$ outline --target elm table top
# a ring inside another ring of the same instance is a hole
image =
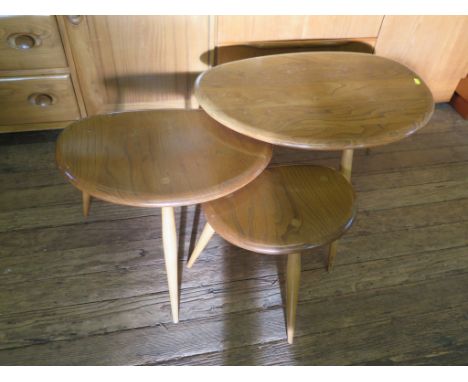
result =
[[[258,57],[222,64],[201,74],[196,82],[196,98],[205,111],[220,123],[240,133],[269,143],[297,148],[317,150],[342,150],[376,146],[391,143],[411,134],[426,124],[431,116],[434,108],[433,98],[429,89],[419,76],[403,65],[389,59],[369,54],[345,52],[307,52]]]
[[[204,202],[218,198],[237,190],[257,177],[267,165],[271,157],[271,146],[242,135],[224,127],[200,110],[153,110],[121,113],[95,116],[73,123],[62,132],[57,142],[56,155],[58,166],[77,188],[103,200],[125,205],[158,207],[187,205]]]
[[[208,221],[215,231],[231,243],[248,250],[266,254],[288,254],[325,245],[338,238],[352,225],[356,212],[355,194],[352,187],[342,174],[330,168],[310,165],[289,165],[268,168],[258,177],[246,186],[225,197],[203,204],[203,210]]]

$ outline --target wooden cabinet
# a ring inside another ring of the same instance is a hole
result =
[[[70,72],[55,16],[10,16],[0,18],[0,132],[22,131],[29,130],[60,128],[81,117],[70,77]]]
[[[311,39],[365,38],[370,37],[377,37],[383,16],[218,16],[217,21],[217,45],[232,45],[244,42],[257,41]]]
[[[214,48],[218,46],[217,53],[218,62],[226,62],[252,53],[251,49],[277,49],[279,44],[320,45],[324,39],[329,43],[353,44],[362,43],[375,47],[375,53],[398,61],[412,69],[427,82],[437,102],[449,100],[461,78],[465,77],[468,71],[468,16],[56,16],[13,16],[0,19],[0,132],[64,127],[73,120],[87,115],[132,110],[167,108],[198,108],[193,92],[193,86],[197,75],[214,63]],[[236,52],[225,50],[239,44]]]
[[[206,57],[209,50],[209,16],[83,16],[73,22],[66,18],[64,23],[68,37],[86,109],[88,115],[128,110],[163,108],[187,108],[196,107],[192,91],[194,81],[197,75],[208,68]]]
[[[377,55],[393,59],[411,68],[423,78],[430,88],[436,102],[444,102],[449,101],[459,81],[466,76],[468,69],[468,16],[385,16],[375,49]]]
[[[411,68],[427,82],[434,96],[435,102],[444,102],[450,99],[460,79],[466,76],[468,69],[468,16],[463,16],[218,16],[217,21],[217,46],[223,46],[254,42],[281,40],[330,39],[366,39],[367,43],[375,42],[375,53],[395,60]]]

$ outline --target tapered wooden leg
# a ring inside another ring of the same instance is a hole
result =
[[[196,245],[194,250],[191,255],[189,261],[187,265],[188,268],[191,268],[195,262],[214,234],[215,232],[214,230],[209,223],[206,223],[201,235]]]
[[[348,181],[351,181],[352,164],[353,158],[353,149],[347,149],[343,151],[341,159],[340,171],[345,177]]]
[[[287,265],[286,288],[286,309],[287,331],[288,343],[292,344],[294,336],[295,329],[296,313],[299,291],[301,267],[301,255],[298,253],[288,255]]]
[[[337,245],[338,241],[334,241],[329,245],[328,260],[328,266],[327,268],[328,272],[331,272],[333,268],[336,256],[337,250]]]
[[[353,154],[353,149],[347,149],[343,151],[341,161],[340,170],[344,177],[349,181],[351,181],[352,166]],[[329,247],[328,262],[328,272],[332,271],[337,251],[337,241],[331,243]]]
[[[177,265],[178,261],[177,256],[178,252],[177,247],[177,238],[174,213],[173,207],[162,207],[162,228],[163,244],[165,261],[171,307],[173,322],[178,323],[178,274]]]
[[[90,200],[90,194],[86,193],[87,192],[82,192],[83,213],[83,214],[86,218],[87,217],[89,212]]]

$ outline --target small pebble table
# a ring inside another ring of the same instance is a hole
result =
[[[356,207],[354,190],[349,182],[340,172],[327,167],[310,165],[283,165],[269,167],[259,176],[244,187],[225,197],[209,202],[203,203],[202,207],[209,225],[221,236],[229,242],[242,248],[267,255],[287,255],[286,284],[286,317],[288,342],[293,344],[301,269],[301,257],[304,251],[329,244],[347,231],[353,222],[356,214]]]
[[[141,207],[160,207],[162,211],[162,235],[173,321],[178,323],[177,244],[174,213],[174,207],[202,203],[222,197],[248,184],[262,172],[269,162],[272,153],[270,145],[244,136],[224,127],[200,110],[153,110],[93,116],[71,124],[60,134],[56,148],[56,158],[58,166],[70,182],[82,192],[84,214],[87,215],[91,196],[113,203]]]

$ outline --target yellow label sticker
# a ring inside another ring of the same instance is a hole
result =
[[[414,78],[414,81],[416,85],[420,85],[421,84],[421,80],[418,78]]]

